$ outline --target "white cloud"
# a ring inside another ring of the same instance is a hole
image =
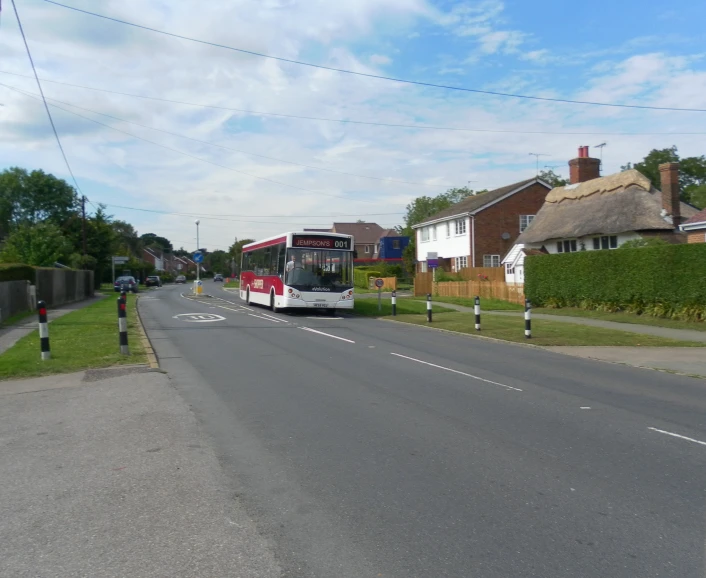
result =
[[[240,112],[202,108],[79,89],[45,82],[46,95],[124,119],[260,155],[380,178],[428,183],[428,188],[324,172],[226,150],[79,111],[106,124],[234,170],[218,167],[147,143],[57,110],[54,114],[66,151],[85,194],[94,202],[217,217],[201,219],[202,244],[210,248],[226,247],[234,237],[262,237],[288,229],[329,224],[333,219],[316,215],[402,212],[412,198],[445,190],[437,185],[456,186],[475,179],[474,188],[498,187],[533,175],[532,151],[549,153],[546,164],[559,164],[574,156],[578,145],[607,141],[605,166],[616,169],[629,160],[639,160],[651,148],[676,144],[684,154],[703,154],[702,137],[624,137],[425,131],[252,115]],[[19,7],[41,77],[175,100],[294,115],[365,120],[374,122],[534,131],[705,131],[702,116],[602,109],[499,98],[420,88],[289,64],[168,38],[95,19],[41,3]],[[373,73],[385,46],[378,31],[391,27],[404,39],[441,23],[475,42],[478,53],[518,51],[524,35],[501,22],[502,2],[488,2],[444,15],[422,0],[351,0],[347,2],[218,0],[209,3],[106,0],[99,11],[116,17],[256,51]],[[599,70],[581,69],[588,81],[568,96],[610,101],[633,100],[706,107],[703,63],[696,59],[647,54],[613,62]],[[40,102],[0,87],[0,156],[5,166],[20,165],[68,177]],[[156,232],[192,249],[195,244],[193,218],[109,208],[110,212],[135,224],[140,232]],[[3,70],[31,74],[15,23],[4,17],[0,46]],[[485,84],[533,94],[562,95],[537,77],[511,70]],[[0,74],[0,82],[37,92],[33,80]],[[400,224],[402,214],[364,218],[386,225]],[[453,61],[429,69],[463,73]],[[93,0],[75,1],[76,6],[95,9]],[[278,215],[315,215],[279,219]],[[541,49],[529,61],[544,58]]]
[[[373,54],[369,60],[371,64],[376,65],[386,65],[392,63],[392,59],[388,56],[377,54]]]

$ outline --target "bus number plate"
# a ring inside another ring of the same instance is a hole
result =
[[[326,308],[328,305],[325,303],[314,303],[313,306],[316,307]]]

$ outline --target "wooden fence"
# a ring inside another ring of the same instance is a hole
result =
[[[494,298],[524,305],[524,294],[522,285],[509,285],[503,280],[477,280],[442,282],[433,283],[432,273],[420,273],[415,276],[414,291],[414,296],[424,296],[430,293],[434,296],[455,297],[472,298],[476,296],[483,298]]]
[[[488,281],[505,281],[505,271],[504,267],[469,267],[459,270],[458,275],[464,280],[480,280],[479,276],[486,277]]]

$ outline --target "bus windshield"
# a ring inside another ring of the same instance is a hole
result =
[[[285,284],[301,291],[343,291],[353,287],[353,255],[352,251],[298,249],[287,250],[286,276]]]

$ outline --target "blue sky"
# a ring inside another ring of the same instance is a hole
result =
[[[140,233],[155,232],[187,247],[195,242],[194,217],[140,212],[144,209],[200,215],[203,246],[226,248],[235,237],[261,237],[307,226],[324,226],[333,220],[365,219],[389,226],[401,223],[405,205],[418,195],[434,195],[451,186],[500,187],[533,175],[534,152],[546,154],[540,161],[562,173],[579,146],[604,143],[604,170],[613,173],[628,161],[639,161],[650,149],[676,145],[684,156],[706,154],[706,113],[631,110],[521,100],[411,86],[287,64],[169,38],[91,17],[35,0],[17,0],[18,7],[47,96],[96,113],[60,105],[125,132],[121,133],[54,108],[56,124],[82,191],[95,203],[106,202],[112,214],[135,224]],[[487,90],[592,101],[706,109],[706,2],[646,3],[632,0],[567,3],[556,0],[518,1],[348,0],[344,3],[316,0],[227,0],[166,2],[161,0],[66,0],[67,4],[176,33],[274,55],[363,72]],[[18,165],[68,176],[40,102],[0,86],[0,167]],[[0,70],[21,75],[32,74],[12,12],[5,6],[0,24]],[[249,114],[234,109],[300,116],[478,129],[484,132],[407,129]],[[48,80],[218,107],[203,108],[68,87]],[[37,94],[32,78],[0,74],[0,82]],[[143,127],[96,114],[101,112]],[[127,132],[163,146],[140,141]]]

